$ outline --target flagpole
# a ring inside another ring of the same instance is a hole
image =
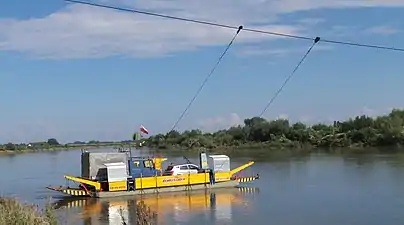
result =
[[[139,136],[140,136],[138,141],[138,145],[140,145],[142,137],[142,135],[140,131]],[[139,146],[140,156],[143,157],[142,152],[142,147]]]
[[[139,136],[141,135],[140,132],[136,132],[133,134],[133,138],[135,145],[135,150],[138,150],[139,142],[140,144],[139,138],[140,140]]]
[[[149,131],[142,125],[140,125],[138,136],[136,134],[136,143],[139,147],[140,148],[139,151],[141,157],[143,157],[142,147],[144,147],[140,145],[142,145],[142,140],[140,140],[144,137],[142,133],[147,134],[149,134]]]

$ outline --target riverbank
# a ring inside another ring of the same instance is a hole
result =
[[[395,152],[399,151],[404,150],[403,145],[399,144],[387,146],[365,146],[362,144],[353,144],[349,146],[316,146],[306,143],[307,144],[293,143],[292,144],[288,143],[287,144],[276,142],[264,142],[260,143],[250,143],[242,144],[231,146],[215,146],[214,148],[198,147],[194,147],[190,148],[178,145],[150,146],[149,148],[159,152],[170,151],[209,152],[213,153],[218,152],[241,152],[256,151],[277,152],[283,151],[302,152],[317,152],[315,153],[323,152],[327,153],[337,151],[365,153],[367,152],[372,153]]]
[[[83,149],[87,150],[91,150],[107,148],[112,148],[114,149],[122,147],[128,148],[129,147],[134,147],[137,145],[133,144],[112,144],[108,145],[82,145],[70,146],[66,146],[60,145],[62,146],[56,146],[48,148],[40,149],[35,149],[29,148],[14,150],[4,150],[0,149],[0,155],[21,154],[26,153],[47,152],[60,151],[79,150]]]
[[[248,143],[231,146],[232,145],[222,146],[215,146],[210,148],[204,147],[189,147],[178,145],[148,146],[144,146],[154,151],[163,153],[168,151],[171,152],[197,152],[220,153],[226,154],[237,153],[242,153],[251,151],[268,152],[266,153],[291,152],[319,153],[322,152],[326,153],[335,152],[365,153],[381,153],[396,152],[404,150],[403,146],[399,144],[388,146],[374,146],[370,147],[359,144],[343,147],[338,147],[330,146],[326,147],[322,146],[314,146],[310,144],[291,143],[273,142],[263,142],[259,143]],[[127,147],[135,148],[135,145],[101,145],[97,146],[91,145],[76,147],[57,147],[45,149],[25,149],[16,151],[8,150],[0,150],[0,155],[14,155],[28,153],[53,152],[57,151],[86,150],[93,150],[109,148],[114,149],[122,147],[129,148]]]
[[[358,150],[356,149],[387,147],[399,147],[404,146],[404,110],[393,109],[389,114],[373,118],[365,115],[359,116],[343,121],[335,121],[331,124],[320,123],[312,125],[307,125],[301,122],[292,123],[286,119],[267,120],[259,117],[255,117],[244,120],[244,124],[210,133],[195,129],[182,132],[172,131],[165,134],[160,134],[153,136],[146,140],[145,145],[151,148],[166,149],[176,148],[195,149],[205,148],[206,149],[225,149],[229,148],[236,149],[262,148],[271,149],[309,149],[344,148]]]
[[[55,216],[54,209],[50,205],[46,205],[44,209],[40,209],[38,206],[29,204],[24,204],[13,198],[8,198],[0,197],[0,225],[23,225],[27,224],[32,225],[56,225],[60,224],[56,215]],[[137,202],[136,209],[137,218],[136,225],[153,225],[157,224],[157,214],[151,211],[149,207],[145,205],[143,201]],[[126,225],[128,221],[123,221],[122,224]],[[121,215],[122,219],[124,217]]]
[[[286,119],[279,119],[269,121],[263,118],[255,117],[243,120],[245,124],[212,133],[206,132],[199,130],[187,130],[181,133],[177,131],[171,131],[165,134],[158,134],[142,140],[143,145],[154,149],[169,150],[173,149],[178,150],[196,150],[213,151],[227,149],[233,150],[244,149],[291,150],[289,149],[302,150],[341,148],[350,149],[357,151],[361,149],[378,148],[388,149],[389,148],[402,148],[404,145],[404,110],[393,109],[389,114],[373,118],[365,115],[359,116],[343,121],[336,121],[332,124],[325,124],[321,123],[312,125],[306,125],[300,122],[292,123]],[[108,142],[90,141],[85,143],[83,142],[75,142],[71,144],[60,145],[56,139],[50,138],[47,142],[43,142],[26,144],[14,144],[10,143],[0,146],[0,149],[4,148],[3,154],[12,154],[20,152],[53,151],[61,150],[103,148],[127,146],[135,147],[134,141]]]

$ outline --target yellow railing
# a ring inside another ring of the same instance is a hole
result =
[[[254,161],[251,161],[245,164],[230,171],[230,176],[232,176],[237,173],[249,167],[254,164]]]
[[[101,183],[94,181],[82,178],[66,175],[65,174],[64,178],[69,180],[84,184],[89,185],[95,187],[95,190],[99,191],[100,189],[101,191]]]

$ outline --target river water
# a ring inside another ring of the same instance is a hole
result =
[[[278,225],[399,225],[404,224],[404,215],[402,211],[404,207],[404,155],[398,154],[382,155],[378,154],[342,155],[312,154],[294,155],[255,153],[253,151],[246,156],[231,155],[232,167],[238,166],[250,160],[256,160],[255,164],[245,172],[245,176],[260,173],[261,179],[241,188],[235,188],[208,192],[202,191],[187,193],[165,194],[144,196],[142,200],[157,214],[159,224],[171,225],[184,224],[200,225],[205,224],[267,225],[271,224]],[[116,225],[123,219],[131,225],[135,218],[134,207],[139,199],[131,198],[103,200],[91,200],[81,199],[72,201],[44,188],[49,185],[65,185],[63,174],[80,175],[80,150],[55,152],[31,153],[9,156],[0,156],[0,194],[4,196],[14,196],[24,201],[39,204],[45,203],[50,196],[59,207],[57,211],[64,224],[85,225]],[[166,155],[172,162],[184,162],[180,154]],[[187,157],[197,164],[197,154],[188,153]],[[119,216],[119,209],[123,217]]]

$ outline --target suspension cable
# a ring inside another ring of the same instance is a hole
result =
[[[311,51],[316,44],[320,41],[320,37],[316,37],[314,41],[308,50],[305,54],[301,59],[292,72],[286,79],[279,89],[277,91],[270,100],[259,115],[259,117],[262,117],[263,115],[269,107],[274,101],[286,85],[300,67],[300,66],[304,61]]]
[[[205,21],[174,16],[167,15],[158,13],[149,12],[141,10],[131,9],[107,5],[99,4],[88,2],[76,0],[63,0],[67,2],[86,5],[96,7],[110,9],[127,12],[146,15],[163,18],[188,22],[211,26],[220,27],[224,28],[237,30],[239,28],[236,26],[223,24]],[[371,48],[383,50],[395,51],[404,52],[404,48],[391,47],[367,44],[348,42],[334,40],[330,40],[322,39],[321,41],[326,43],[343,45],[359,47]],[[262,34],[297,39],[315,41],[316,38],[311,37],[288,34],[279,32],[275,32],[262,30],[249,28],[242,29],[245,31]]]
[[[243,26],[239,26],[238,30],[237,31],[219,58],[214,66],[197,91],[182,113],[174,124],[170,132],[174,130],[185,115],[188,110],[197,97],[216,69],[232,45],[234,41],[240,32],[243,28]]]

